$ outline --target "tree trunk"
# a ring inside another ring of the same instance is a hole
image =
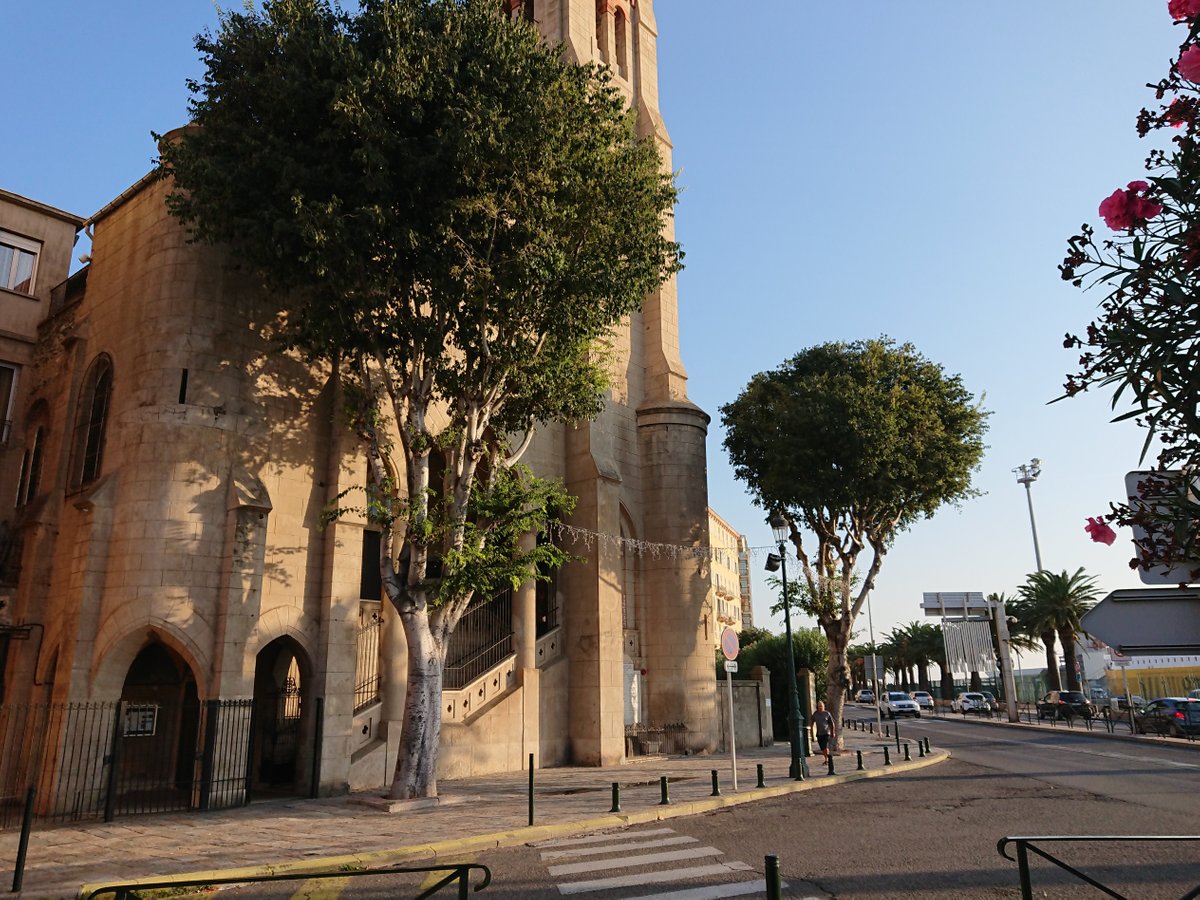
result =
[[[969,675],[969,688],[971,691],[978,692],[982,690],[982,683],[980,673],[976,671],[972,671]]]
[[[851,685],[851,671],[847,656],[847,651],[852,635],[850,628],[842,626],[840,622],[835,630],[826,629],[829,652],[827,675],[826,708],[835,723],[840,723],[836,729],[836,749],[844,749],[844,742],[840,724],[843,720],[844,704]]]
[[[1046,658],[1047,670],[1046,674],[1047,690],[1061,690],[1061,683],[1055,646],[1056,636],[1053,630],[1041,632],[1040,636],[1046,650]]]
[[[919,662],[917,665],[918,679],[917,683],[920,690],[931,693],[931,686],[929,677],[928,662]]]
[[[1063,649],[1063,660],[1066,673],[1066,690],[1075,691],[1081,691],[1081,681],[1078,674],[1075,641],[1076,635],[1072,629],[1066,628],[1058,632],[1059,641]]]
[[[954,699],[955,690],[953,674],[946,667],[942,667],[940,680],[941,690],[941,699],[947,704]]]
[[[446,648],[435,637],[430,627],[428,613],[422,609],[401,613],[408,650],[407,688],[399,749],[394,779],[388,797],[399,800],[437,797],[437,768],[442,707],[441,702]]]

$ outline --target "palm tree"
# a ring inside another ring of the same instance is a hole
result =
[[[1076,669],[1075,640],[1079,634],[1085,633],[1080,623],[1083,615],[1093,606],[1100,591],[1095,584],[1095,576],[1086,576],[1082,567],[1073,574],[1064,571],[1058,574],[1043,570],[1029,575],[1025,584],[1019,588],[1020,598],[1017,614],[1018,622],[1026,622],[1029,630],[1040,635],[1047,648],[1047,676],[1050,682],[1050,689],[1062,689],[1052,643],[1056,636],[1062,647],[1067,679],[1067,690],[1080,691],[1080,680]]]

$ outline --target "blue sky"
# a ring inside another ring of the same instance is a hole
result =
[[[760,547],[770,542],[769,530],[728,468],[718,414],[751,377],[813,344],[886,335],[912,344],[964,380],[992,412],[986,457],[976,483],[984,495],[902,534],[885,562],[872,603],[877,635],[918,617],[922,591],[1013,591],[1035,565],[1025,498],[1010,469],[1036,456],[1044,461],[1033,495],[1044,566],[1057,570],[1085,567],[1106,590],[1138,586],[1126,531],[1112,548],[1089,542],[1082,525],[1121,496],[1123,474],[1137,465],[1144,434],[1131,424],[1109,425],[1108,398],[1097,395],[1053,404],[1074,357],[1061,346],[1064,333],[1083,329],[1100,298],[1064,285],[1056,272],[1067,238],[1085,221],[1096,223],[1098,201],[1140,174],[1148,145],[1133,132],[1136,112],[1154,99],[1144,85],[1162,77],[1183,33],[1171,25],[1164,0],[1091,0],[1086,4],[1009,0],[1005,3],[779,0],[732,4],[715,0],[657,0],[661,100],[683,192],[676,219],[688,266],[680,277],[681,345],[692,399],[714,416],[709,445],[710,504]],[[186,120],[186,78],[201,72],[192,37],[217,19],[210,0],[109,0],[104,4],[41,0],[5,9],[6,33],[21,36],[0,58],[8,125],[0,153],[1,187],[86,216],[145,174],[155,153],[150,131],[166,131]],[[756,615],[765,621],[769,597],[758,571]]]

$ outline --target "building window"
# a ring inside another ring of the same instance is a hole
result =
[[[382,601],[382,581],[380,565],[381,532],[364,528],[363,535],[360,575],[360,600],[377,601]]]
[[[10,439],[13,409],[13,404],[16,392],[18,368],[11,365],[0,363],[0,414],[2,418],[0,422],[0,446],[7,446]]]
[[[84,383],[75,434],[76,463],[73,467],[72,487],[77,489],[88,485],[98,478],[101,470],[106,428],[112,389],[112,366],[107,356],[103,356],[93,364]]]
[[[28,294],[33,293],[37,259],[41,247],[40,243],[0,230],[0,287],[17,292]]]
[[[628,80],[628,61],[627,50],[628,46],[627,21],[624,11],[619,8],[615,11],[614,20],[615,64],[619,77]]]

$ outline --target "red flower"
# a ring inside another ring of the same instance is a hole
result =
[[[1193,82],[1200,82],[1200,45],[1192,45],[1180,55],[1177,68],[1180,74],[1186,79]]]
[[[1143,225],[1151,218],[1161,213],[1163,206],[1142,196],[1151,188],[1146,181],[1131,181],[1126,189],[1119,189],[1109,196],[1099,205],[1099,214],[1111,230],[1130,230]]]
[[[1169,13],[1176,22],[1185,19],[1189,19],[1200,13],[1200,0],[1169,0],[1168,7]]]
[[[1096,517],[1089,517],[1085,526],[1085,530],[1094,542],[1099,542],[1111,546],[1116,539],[1116,534],[1113,530],[1102,518]]]
[[[1164,114],[1164,120],[1174,128],[1179,128],[1186,124],[1190,117],[1191,113],[1190,104],[1184,102],[1177,98],[1171,102]]]

